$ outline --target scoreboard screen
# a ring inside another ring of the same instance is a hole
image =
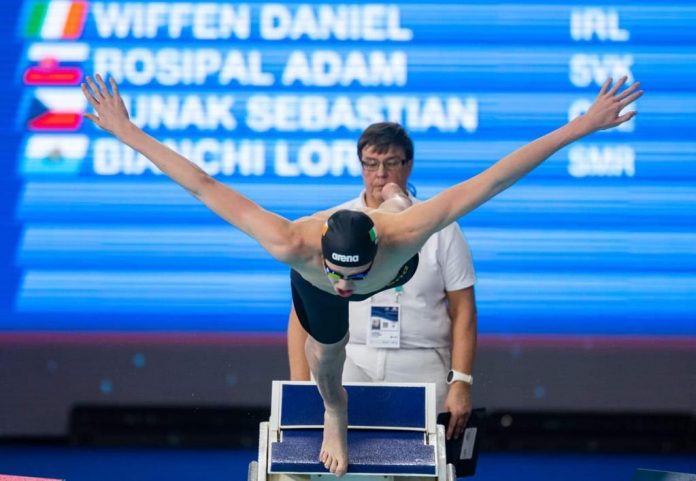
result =
[[[284,333],[290,301],[288,268],[275,261],[251,239],[219,219],[142,157],[82,117],[90,109],[79,88],[85,76],[97,73],[118,81],[133,122],[219,179],[275,213],[293,219],[342,203],[361,192],[361,170],[355,146],[362,129],[374,122],[395,121],[407,128],[416,145],[411,187],[421,200],[482,171],[507,153],[585,112],[607,76],[641,82],[646,93],[635,105],[640,114],[623,126],[593,135],[560,151],[524,180],[459,221],[472,249],[478,280],[476,286],[480,334],[506,334],[696,336],[696,136],[696,7],[690,2],[592,2],[573,4],[548,0],[525,4],[485,2],[279,2],[30,0],[3,8],[3,78],[3,216],[0,330],[6,332],[178,332]]]

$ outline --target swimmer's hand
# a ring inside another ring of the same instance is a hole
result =
[[[632,111],[621,114],[622,110],[644,94],[643,90],[638,90],[641,84],[637,81],[621,92],[618,90],[627,82],[627,77],[625,76],[620,79],[610,88],[612,82],[612,78],[608,78],[603,84],[599,93],[593,104],[585,114],[578,119],[584,124],[588,133],[615,127],[628,121],[636,115],[636,111]]]
[[[110,80],[111,92],[99,74],[96,74],[96,81],[88,76],[85,83],[80,84],[82,91],[88,101],[93,108],[97,115],[85,112],[84,116],[95,123],[101,128],[116,135],[131,124],[128,113],[115,81],[112,76]]]

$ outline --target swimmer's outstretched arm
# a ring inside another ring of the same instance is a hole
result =
[[[292,264],[307,256],[297,225],[282,217],[267,211],[254,202],[211,177],[196,165],[144,132],[129,120],[129,115],[114,79],[110,78],[111,92],[98,73],[95,80],[87,76],[87,84],[82,84],[83,93],[96,112],[96,115],[87,113],[86,117],[150,160],[164,173],[200,200],[212,211],[256,240],[276,259],[287,264]]]
[[[445,190],[427,201],[417,204],[396,215],[394,236],[400,238],[405,245],[419,247],[434,233],[481,205],[519,180],[564,146],[597,131],[615,127],[635,117],[635,111],[620,115],[621,110],[633,102],[643,94],[637,82],[621,92],[619,90],[627,80],[624,76],[611,88],[611,78],[604,83],[595,101],[587,112],[556,130],[537,139],[506,156],[484,171],[470,179]]]

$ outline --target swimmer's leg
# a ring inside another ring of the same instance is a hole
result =
[[[395,183],[387,183],[382,189],[382,194],[383,202],[379,205],[379,210],[391,212],[399,212],[411,206],[412,202],[406,193]]]
[[[323,441],[320,453],[320,460],[330,472],[339,477],[346,473],[348,462],[347,435],[347,393],[342,384],[342,371],[346,356],[345,349],[349,336],[348,332],[341,341],[333,344],[321,344],[309,335],[305,345],[305,351],[309,366],[324,402],[324,428]]]

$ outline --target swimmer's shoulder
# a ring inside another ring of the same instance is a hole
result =
[[[382,211],[375,209],[369,214],[375,224],[376,230],[380,239],[380,245],[387,245],[391,248],[414,253],[418,252],[423,243],[419,241],[419,236],[415,235],[418,227],[417,223],[410,222],[411,218],[407,213],[414,207],[412,206],[400,212],[394,212]]]
[[[395,213],[382,211],[378,209],[368,209],[366,212],[374,222],[376,231],[379,239],[379,244],[383,246],[387,245],[391,246],[399,244],[399,238],[400,230],[398,226],[398,220]]]

